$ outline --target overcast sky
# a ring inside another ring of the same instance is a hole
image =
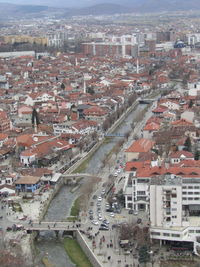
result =
[[[24,4],[31,5],[29,4],[40,5],[57,6],[66,6],[64,7],[71,6],[85,6],[92,5],[98,2],[112,2],[112,0],[111,1],[107,0],[109,1],[103,0],[105,1],[97,0],[58,0],[54,1],[50,0],[0,0],[0,2],[7,3],[20,4]]]

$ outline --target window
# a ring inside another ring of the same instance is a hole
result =
[[[194,233],[194,230],[189,230],[189,233]]]
[[[200,233],[200,230],[196,230],[196,233]]]
[[[199,195],[200,192],[194,192],[195,195]]]
[[[194,186],[194,189],[199,189],[199,186]]]
[[[181,193],[184,195],[186,195],[188,193],[184,191],[184,192]]]
[[[130,196],[128,196],[127,199],[128,201],[132,201],[132,197]]]
[[[193,192],[188,192],[188,195],[193,195]]]
[[[199,200],[199,198],[197,197],[195,197],[194,200]]]
[[[180,237],[180,234],[172,234],[172,237]]]
[[[189,197],[188,200],[193,200],[193,198]]]
[[[181,188],[185,189],[188,187],[184,186]]]
[[[170,236],[170,234],[168,233],[163,233],[163,236]]]
[[[175,216],[172,216],[172,218],[177,218],[176,214]]]
[[[137,191],[137,195],[145,195],[146,194],[145,191]]]
[[[172,211],[177,211],[177,208],[172,208]]]
[[[188,189],[193,189],[193,186],[188,186]]]
[[[185,197],[183,197],[182,200],[187,200],[187,198]]]
[[[151,232],[151,235],[154,235],[157,236],[155,235],[160,236],[160,233],[158,232]]]

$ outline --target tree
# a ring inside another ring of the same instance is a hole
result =
[[[81,154],[82,152],[84,147],[84,143],[82,139],[78,144],[78,146],[80,150]]]
[[[193,104],[193,101],[191,99],[188,106],[190,108],[192,108]]]
[[[187,138],[184,145],[185,146],[184,150],[191,152],[192,146],[190,137],[187,137]]]
[[[148,252],[148,247],[146,246],[142,246],[139,250],[139,262],[141,263],[145,263],[149,262],[150,258],[150,256]]]
[[[200,152],[197,150],[196,149],[194,159],[197,160],[199,160],[200,156]]]
[[[34,108],[32,112],[32,127],[34,127],[36,123],[37,127],[38,126],[40,122],[39,121],[38,113],[37,112],[35,108]]]
[[[130,135],[131,131],[128,131],[124,134],[126,139],[128,142],[128,139]]]
[[[65,88],[65,84],[63,82],[61,85],[61,89],[64,90]]]

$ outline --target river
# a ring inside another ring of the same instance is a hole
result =
[[[62,243],[56,240],[53,232],[49,232],[45,232],[40,234],[40,239],[35,244],[38,251],[38,254],[36,262],[38,266],[43,266],[40,262],[42,258],[46,255],[49,259],[51,263],[58,267],[70,267],[74,266],[71,262],[62,245]],[[46,214],[44,220],[47,221],[61,220],[66,218],[69,214],[73,202],[76,198],[78,193],[77,192],[73,193],[70,192],[70,188],[64,185],[56,196],[52,201]],[[114,146],[120,139],[119,137],[115,137],[111,139],[111,142],[105,143],[94,153],[86,168],[85,172],[89,173],[96,174],[100,171],[103,159],[107,153],[109,153]],[[138,105],[135,110],[132,111],[122,123],[113,133],[118,133],[123,134],[130,130],[131,130],[131,124],[136,117],[147,105]]]

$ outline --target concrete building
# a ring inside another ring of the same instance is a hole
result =
[[[82,51],[85,55],[90,56],[104,56],[108,55],[114,57],[137,57],[138,55],[138,47],[135,45],[138,45],[138,39],[137,35],[124,35],[122,36],[114,36],[108,37],[106,41],[100,42],[91,42],[83,43],[82,46]]]
[[[62,32],[58,31],[60,32],[49,33],[46,35],[47,41],[47,45],[51,47],[60,47],[64,45],[65,38],[65,34],[66,33]]]
[[[151,179],[150,188],[150,210],[149,208],[151,226],[150,231],[150,235],[152,240],[159,240],[160,244],[165,243],[170,243],[173,245],[176,241],[185,243],[186,246],[190,246],[193,245],[193,250],[195,254],[199,255],[198,251],[200,246],[199,240],[200,234],[200,221],[199,217],[200,211],[200,190],[200,178],[185,178],[179,177],[172,175],[164,175],[166,176]]]

